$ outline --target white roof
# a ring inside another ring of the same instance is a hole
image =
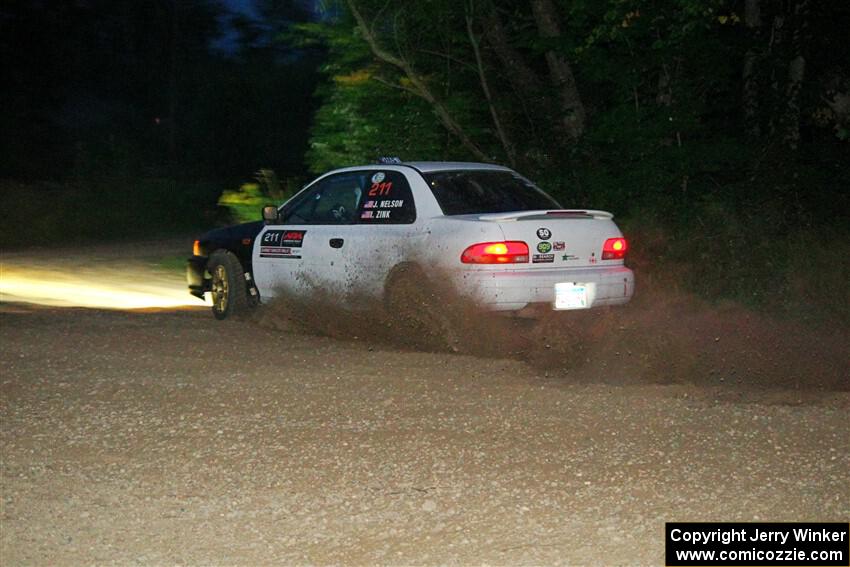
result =
[[[389,169],[408,166],[415,168],[422,173],[428,173],[442,171],[473,170],[482,170],[516,172],[505,166],[484,163],[466,162],[456,162],[420,161],[418,162],[405,162],[390,164],[383,164],[377,163],[346,167],[328,171],[315,179],[320,179],[328,175],[337,173],[367,169]]]
[[[511,171],[511,169],[504,166],[483,163],[465,162],[448,162],[426,161],[418,162],[403,162],[403,165],[408,165],[414,167],[424,173],[439,171],[468,170],[486,170]]]

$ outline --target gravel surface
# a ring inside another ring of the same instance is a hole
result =
[[[669,384],[604,384],[604,371],[590,363],[565,375],[543,372],[521,361],[414,351],[269,329],[250,321],[216,322],[206,310],[130,312],[3,305],[0,309],[0,446],[2,482],[0,509],[0,564],[130,564],[663,564],[664,521],[847,521],[850,517],[850,393],[834,389],[809,398],[773,392],[741,399],[672,375]]]

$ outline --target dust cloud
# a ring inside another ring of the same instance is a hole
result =
[[[398,291],[405,300],[391,305],[364,294],[350,294],[342,301],[319,289],[307,300],[282,294],[257,314],[260,324],[279,330],[304,332],[362,343],[368,348],[453,352],[471,356],[522,360],[552,379],[620,384],[680,384],[714,387],[719,389],[782,390],[825,393],[850,390],[850,334],[847,329],[817,328],[760,314],[736,304],[713,305],[684,292],[639,291],[628,306],[564,312],[542,311],[533,319],[512,317],[485,312],[454,292],[443,277],[436,283],[414,280]]]

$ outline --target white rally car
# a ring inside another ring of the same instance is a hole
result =
[[[345,304],[347,297],[370,295],[379,299],[389,297],[401,279],[448,278],[459,293],[491,311],[516,312],[539,308],[560,310],[581,309],[628,303],[634,292],[634,272],[623,265],[628,243],[607,211],[566,209],[524,177],[509,168],[487,164],[444,162],[393,162],[334,170],[321,176],[281,206],[264,208],[265,224],[256,224],[257,236],[248,240],[241,234],[242,244],[252,243],[250,256],[227,250],[226,244],[210,244],[214,239],[196,242],[195,274],[190,276],[190,287],[197,296],[212,290],[215,315],[221,318],[258,298],[266,302],[280,293],[309,294],[318,289]],[[205,261],[206,280],[196,274]]]

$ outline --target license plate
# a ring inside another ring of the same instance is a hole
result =
[[[555,283],[555,298],[554,309],[558,310],[577,309],[584,309],[589,307],[588,300],[588,290],[586,284],[574,283]]]

